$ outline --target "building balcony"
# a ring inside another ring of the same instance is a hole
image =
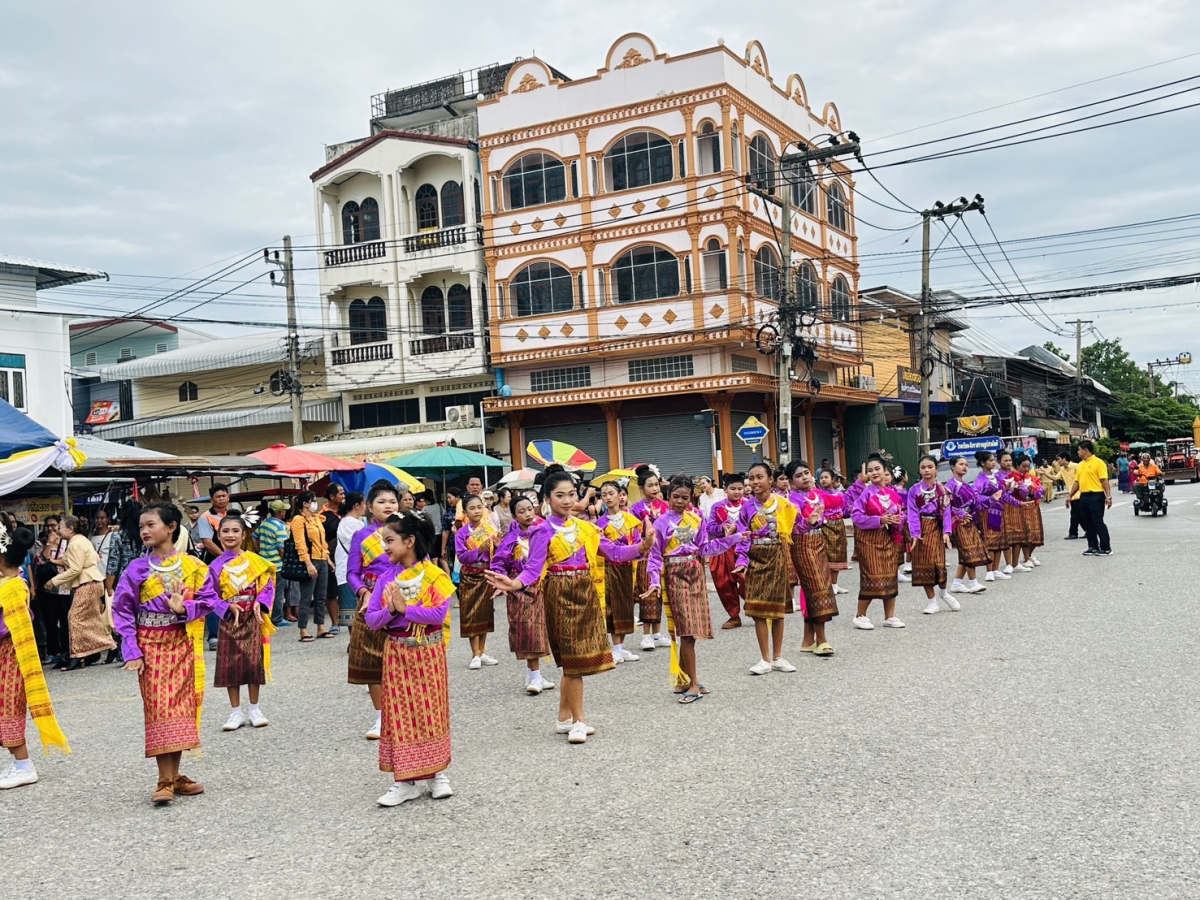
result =
[[[474,333],[465,332],[463,333],[450,333],[413,340],[410,343],[410,353],[415,356],[470,350],[474,349],[476,345],[476,337]]]
[[[344,348],[336,348],[331,351],[331,363],[335,366],[391,360],[394,356],[394,344],[390,342],[379,342],[381,343],[359,344]]]
[[[400,240],[404,254],[415,254],[425,251],[459,246],[472,250],[482,245],[483,239],[482,225],[463,225],[433,229],[406,236]]]
[[[386,258],[386,244],[382,241],[367,242],[352,244],[324,251],[324,266],[331,267]]]

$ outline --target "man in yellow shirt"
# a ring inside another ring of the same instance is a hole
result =
[[[1081,506],[1070,503],[1077,477],[1078,464],[1071,460],[1068,452],[1064,451],[1059,453],[1056,459],[1055,480],[1063,482],[1067,498],[1067,505],[1070,515],[1069,532],[1065,539],[1070,540],[1079,539],[1080,520],[1079,515]]]
[[[1111,490],[1107,464],[1094,454],[1094,444],[1089,440],[1081,440],[1078,446],[1077,451],[1081,461],[1076,470],[1076,481],[1068,500],[1068,505],[1072,507],[1079,506],[1079,519],[1084,528],[1089,546],[1083,555],[1094,556],[1110,556],[1112,552],[1108,529],[1104,522],[1105,509],[1111,508]]]

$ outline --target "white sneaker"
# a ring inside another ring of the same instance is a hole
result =
[[[907,562],[903,564],[902,571],[905,573],[911,573],[912,569],[912,562]]]
[[[628,662],[638,661],[640,657],[626,650],[622,647],[619,652],[621,661]],[[614,662],[619,654],[614,652]]]
[[[642,639],[640,646],[643,651],[653,651],[656,649],[653,636],[649,635],[645,635]]]
[[[855,628],[863,630],[873,630],[875,626],[867,616],[859,616],[853,619],[853,624]]]
[[[556,721],[555,734],[569,734],[575,726],[577,724],[583,725],[586,730],[586,734],[590,736],[594,733],[594,728],[583,723],[575,723],[574,720]]]
[[[241,708],[238,708],[233,710],[228,718],[222,727],[226,732],[236,731],[246,723],[246,717]]]
[[[785,658],[780,657],[772,662],[771,665],[772,670],[784,673],[793,673],[796,671],[796,667],[788,662]]]
[[[772,664],[764,659],[760,659],[760,661],[752,666],[751,666],[749,670],[752,675],[764,675],[769,674],[772,670]]]
[[[951,611],[961,611],[961,605],[958,600],[948,593],[944,593],[939,599],[948,606]]]
[[[1033,566],[1027,566],[1023,564],[1019,564],[1012,568],[1014,572],[1029,572],[1033,570]]]
[[[970,587],[966,584],[957,580],[953,582],[950,588],[950,592],[957,593],[970,593],[971,591]]]
[[[536,678],[526,680],[525,689],[527,693],[534,695],[540,694],[543,688],[541,687],[540,679]]]
[[[907,626],[897,617],[894,616],[886,619],[883,623],[884,627],[893,628],[903,628]]]
[[[1014,566],[1006,564],[1001,572],[1006,575],[1012,575],[1014,571]]]
[[[1031,555],[1027,561],[1026,559],[1026,565],[1031,564],[1035,567],[1039,567],[1043,564],[1035,557]]]
[[[368,740],[379,740],[381,736],[381,717],[377,717],[372,727],[366,732],[365,737]]]
[[[910,576],[900,571],[897,576],[898,581],[904,583],[911,583],[912,580]]]
[[[659,633],[652,636],[656,647],[666,648],[671,646],[671,639],[666,633]]]
[[[423,792],[414,782],[398,781],[393,783],[387,792],[377,799],[377,805],[384,807],[395,807],[405,802],[419,798]]]
[[[540,685],[542,690],[550,690],[555,688],[555,684],[547,680],[539,674],[537,680]]]
[[[444,799],[453,795],[453,791],[447,776],[444,771],[436,774],[431,781],[430,790],[430,794],[433,799]]]
[[[496,666],[499,664],[497,659],[493,658],[486,654],[481,654],[479,659],[483,666]]]
[[[843,587],[838,584],[834,584],[832,587],[834,594],[848,594],[849,590]]]
[[[988,589],[976,580],[970,581],[968,592],[974,594],[984,592]]]
[[[264,727],[269,725],[269,721],[259,709],[251,709],[249,712],[249,721],[252,726],[256,728]]]
[[[995,582],[995,575],[994,571],[987,571],[984,578],[985,582]]]
[[[571,727],[568,733],[568,742],[572,744],[581,744],[585,743],[587,738],[590,734],[594,733],[594,729],[589,728],[584,722],[575,722]]]
[[[927,606],[923,611],[923,613],[929,615],[940,613],[940,608],[937,597],[930,600]],[[889,623],[885,620],[885,626]]]
[[[611,654],[613,661],[615,665],[619,665],[623,661],[621,656],[620,651],[615,648],[611,648]]]
[[[993,573],[996,579],[1007,580],[1012,580],[1012,574],[1008,572],[1002,570],[998,570]]]
[[[482,666],[482,661],[480,657],[476,656],[470,660],[468,667],[469,670],[479,670]]]
[[[18,769],[14,762],[10,762],[9,766],[0,775],[0,790],[5,790],[36,783],[39,779],[36,771],[31,767],[27,769]]]

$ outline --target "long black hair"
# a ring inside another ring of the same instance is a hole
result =
[[[346,494],[344,499],[339,508],[339,515],[345,516],[359,503],[365,499],[363,493],[356,491],[351,491]]]
[[[11,533],[9,545],[3,554],[5,562],[10,568],[19,568],[24,562],[30,550],[34,546],[36,538],[32,530],[23,526],[19,526]]]
[[[129,545],[135,549],[141,547],[140,528],[140,517],[144,507],[138,502],[130,499],[122,508],[119,519],[120,533]]]
[[[434,548],[436,536],[433,525],[427,518],[417,512],[409,512],[390,516],[383,525],[401,537],[412,537],[414,541],[414,552],[418,561],[428,558]]]

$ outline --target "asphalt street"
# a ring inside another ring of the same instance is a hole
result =
[[[801,622],[789,619],[786,654],[799,672],[750,677],[757,654],[751,627],[724,633],[699,646],[700,674],[712,694],[693,706],[679,706],[669,691],[665,650],[586,681],[588,720],[597,733],[580,747],[553,733],[558,691],[526,696],[520,666],[507,652],[502,606],[490,649],[502,665],[468,672],[466,642],[454,638],[450,655],[454,798],[381,809],[374,803],[389,781],[377,768],[376,746],[361,737],[373,718],[365,690],[345,684],[345,637],[300,646],[291,627],[276,636],[275,683],[263,689],[264,729],[220,732],[228,710],[223,691],[209,691],[202,730],[205,751],[183,771],[206,785],[206,794],[153,809],[154,764],[142,756],[142,716],[135,675],[108,667],[48,676],[53,699],[75,753],[43,759],[30,726],[41,783],[0,795],[5,898],[560,897],[1093,898],[1200,898],[1200,782],[1198,778],[1196,556],[1200,546],[1200,486],[1177,485],[1167,518],[1135,519],[1124,495],[1108,515],[1116,553],[1107,559],[1083,558],[1084,541],[1062,541],[1068,519],[1060,501],[1044,509],[1047,534],[1041,568],[962,600],[963,612],[923,616],[924,593],[902,584],[899,611],[907,629],[860,632],[851,628],[858,570],[843,574],[842,614],[829,628],[837,656],[825,661],[798,652]],[[725,619],[713,597],[714,624]]]

